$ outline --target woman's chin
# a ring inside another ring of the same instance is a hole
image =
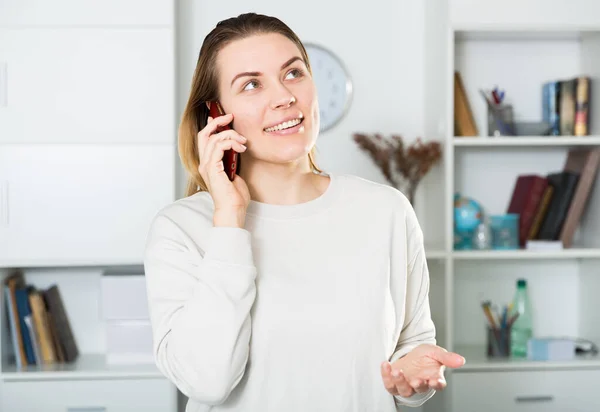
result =
[[[279,165],[284,166],[294,164],[302,163],[305,161],[307,161],[310,150],[288,150],[280,151],[276,153],[271,153],[253,154],[254,161],[267,163],[275,165]]]

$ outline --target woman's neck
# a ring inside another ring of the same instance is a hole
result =
[[[306,162],[285,165],[263,162],[244,163],[240,175],[247,183],[252,201],[276,205],[293,205],[310,201],[322,195],[327,188],[329,178],[313,173],[307,158]]]

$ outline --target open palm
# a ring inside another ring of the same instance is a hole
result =
[[[422,344],[392,364],[388,362],[383,362],[381,372],[384,385],[391,394],[406,397],[412,396],[415,393],[420,393],[425,392],[431,389],[440,390],[445,388],[446,384],[444,376],[445,367],[458,368],[464,365],[465,359],[461,356],[455,353],[450,352],[436,345],[428,344]]]

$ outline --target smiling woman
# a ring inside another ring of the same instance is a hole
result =
[[[421,229],[408,199],[394,188],[349,175],[327,174],[317,168],[312,155],[319,131],[319,109],[316,89],[306,51],[296,35],[278,18],[254,14],[245,14],[219,23],[204,39],[180,128],[179,147],[181,159],[189,173],[188,196],[162,208],[153,221],[147,240],[144,264],[156,362],[161,372],[189,398],[186,412],[249,411],[363,411],[396,412],[401,405],[419,406],[445,386],[444,367],[461,367],[465,359],[438,346],[429,306],[429,278]],[[223,165],[224,154],[231,149],[240,156],[238,173],[230,179]],[[225,114],[212,119],[208,109],[219,103]]]
[[[257,159],[272,160],[287,156],[295,160],[293,150],[308,151],[308,159],[311,169],[316,172],[322,172],[316,164],[314,146],[319,129],[318,108],[315,85],[311,78],[312,73],[305,48],[295,33],[279,20],[251,14],[223,21],[207,37],[202,46],[192,82],[191,93],[182,117],[179,132],[179,154],[189,175],[186,194],[190,195],[200,190],[209,190],[198,169],[199,165],[197,134],[208,124],[207,102],[219,101],[226,113],[234,114],[234,130],[247,139],[248,151],[243,157],[244,165]],[[262,131],[270,135],[293,135],[278,147],[265,140]],[[290,110],[272,110],[274,106],[286,108]]]

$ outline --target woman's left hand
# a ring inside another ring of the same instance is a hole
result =
[[[381,366],[381,374],[385,388],[393,395],[397,395],[407,398],[416,393],[421,393],[429,391],[430,389],[441,390],[446,387],[446,382],[444,376],[444,371],[446,367],[453,368],[458,368],[464,365],[465,359],[461,356],[455,353],[450,352],[436,345],[428,344],[422,344],[413,349],[413,350],[392,364],[386,360]]]

